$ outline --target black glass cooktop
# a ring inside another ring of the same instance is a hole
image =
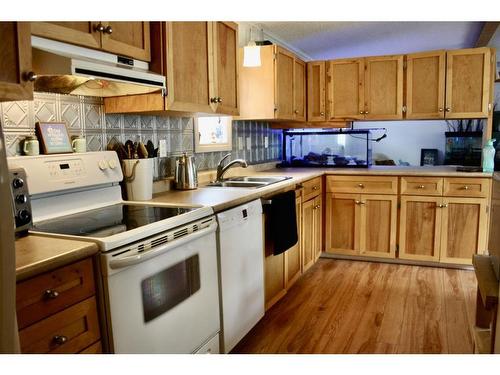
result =
[[[40,232],[88,237],[102,238],[134,229],[162,220],[174,217],[194,210],[197,208],[175,207],[165,207],[127,204],[118,204],[87,211],[41,222],[33,226],[33,230]]]

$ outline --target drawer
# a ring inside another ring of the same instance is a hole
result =
[[[79,354],[102,354],[102,343],[103,342],[99,341],[79,352]]]
[[[490,179],[484,178],[444,178],[444,196],[472,197],[488,197],[489,195]]]
[[[406,195],[416,195],[437,196],[441,196],[443,192],[443,178],[435,177],[401,177],[401,194]]]
[[[95,287],[93,275],[93,267],[91,258],[86,259],[37,276],[17,284],[16,295],[16,307],[19,329],[21,329],[31,324],[66,308],[95,294]]]
[[[302,183],[303,189],[303,201],[306,201],[319,195],[322,191],[322,179],[323,178],[319,177],[304,182]]]
[[[96,303],[94,296],[79,303],[34,324],[20,331],[19,336],[22,353],[78,353],[91,345],[100,339],[100,334]]]
[[[380,176],[327,176],[327,192],[340,193],[386,194],[397,194],[398,190],[397,182],[398,178],[396,177]]]

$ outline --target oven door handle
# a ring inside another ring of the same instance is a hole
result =
[[[122,258],[109,261],[109,267],[112,269],[120,269],[138,264],[160,255],[177,247],[193,241],[216,231],[217,227],[217,222],[215,221],[207,227],[198,231],[175,240],[167,243],[159,247],[140,254],[133,255]]]

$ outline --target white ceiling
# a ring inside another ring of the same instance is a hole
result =
[[[305,58],[315,60],[389,54],[399,54],[438,49],[455,49],[473,47],[482,29],[483,22],[255,22],[246,24],[263,29],[266,37],[277,42],[294,51]]]

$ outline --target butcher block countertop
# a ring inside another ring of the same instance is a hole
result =
[[[15,243],[16,255],[16,277],[18,281],[32,277],[38,274],[43,273],[93,255],[98,252],[98,247],[95,243],[41,236],[30,234],[26,236],[16,239]]]
[[[200,179],[199,189],[182,191],[171,190],[161,193],[154,194],[152,201],[182,204],[195,204],[207,206],[211,206],[216,213],[250,201],[285,191],[304,181],[324,175],[364,175],[413,176],[469,177],[478,178],[492,178],[492,173],[474,172],[457,172],[455,166],[417,167],[385,166],[375,166],[368,168],[276,168],[263,171],[256,171],[251,168],[236,168],[230,169],[225,177],[240,176],[289,176],[291,179],[276,183],[260,188],[203,187],[213,178],[213,173]]]

